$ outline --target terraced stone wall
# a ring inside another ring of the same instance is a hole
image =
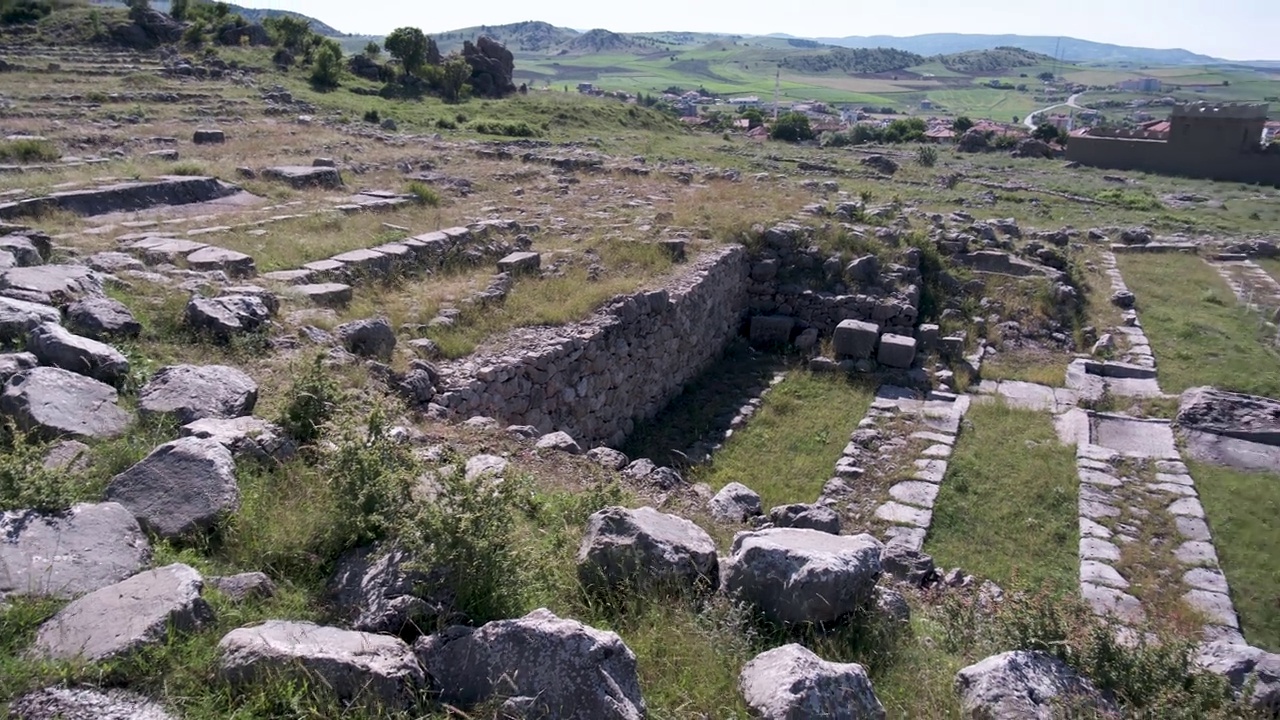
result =
[[[618,298],[581,323],[557,328],[522,328],[494,343],[491,349],[441,367],[442,391],[434,401],[454,417],[490,416],[504,423],[535,426],[544,432],[563,430],[585,445],[619,445],[641,420],[653,417],[691,381],[721,355],[727,343],[739,333],[746,310],[749,262],[745,248],[734,244],[702,255],[688,270],[663,289],[644,291]]]

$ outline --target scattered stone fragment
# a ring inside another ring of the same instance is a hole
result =
[[[932,557],[916,549],[909,548],[897,543],[888,543],[881,553],[881,565],[885,574],[899,581],[917,587],[922,587],[937,575]]]
[[[234,472],[234,460],[229,450],[215,440],[186,437],[162,445],[138,463],[112,479],[104,494],[107,500],[120,503],[132,512],[144,528],[161,537],[172,538],[211,528],[218,520],[239,507],[239,491]]]
[[[353,296],[353,288],[349,285],[333,282],[325,283],[303,284],[290,287],[288,293],[305,300],[316,306],[339,308],[349,304]]]
[[[598,447],[587,451],[586,456],[601,466],[609,470],[620,471],[627,467],[630,463],[629,458],[622,452],[606,447]]]
[[[196,630],[215,618],[212,609],[201,597],[203,582],[199,572],[184,564],[174,564],[137,574],[121,582],[98,589],[73,601],[40,626],[32,646],[32,654],[43,659],[56,660],[80,659],[91,662],[121,658],[148,646],[164,642],[171,631],[187,632]]]
[[[955,679],[955,691],[960,695],[962,710],[966,717],[1000,720],[1056,720],[1062,707],[1089,707],[1102,712],[1115,711],[1109,702],[1104,700],[1092,684],[1060,660],[1042,652],[1014,651],[993,656],[959,671]]]
[[[559,618],[546,609],[538,609],[519,619],[494,621],[479,628],[454,627],[437,634],[418,639],[413,648],[428,675],[435,680],[442,701],[467,707],[496,698],[516,698],[523,717],[557,718],[561,720],[641,720],[647,713],[640,689],[635,655],[615,633],[597,630],[576,621]]]
[[[737,534],[728,557],[721,561],[722,583],[727,594],[755,605],[771,621],[788,624],[819,623],[835,621],[868,604],[881,571],[880,558],[883,545],[870,535],[838,536],[814,530],[785,528],[777,528]]]
[[[481,454],[469,458],[465,465],[465,479],[470,483],[485,477],[502,477],[509,465],[509,461],[502,457],[488,454]]]
[[[762,505],[760,497],[757,493],[741,483],[731,482],[723,487],[709,502],[710,513],[716,520],[727,523],[741,523],[751,518],[762,514]]]
[[[46,440],[68,437],[84,439],[107,439],[123,435],[132,422],[131,416],[117,405],[118,395],[115,389],[104,383],[60,368],[38,367],[17,374],[9,379],[0,398],[0,413],[12,418],[21,430],[34,433]]]
[[[789,528],[809,529],[837,535],[840,534],[841,526],[840,518],[836,511],[826,505],[816,504],[791,504],[772,508],[768,516],[769,521],[776,527]]]
[[[236,368],[219,365],[176,365],[160,369],[142,389],[138,397],[139,412],[144,416],[172,416],[179,424],[186,425],[206,418],[233,419],[251,414],[256,404],[259,388],[251,378]]]
[[[197,145],[206,144],[220,144],[224,143],[226,139],[224,131],[213,129],[197,129],[193,135],[193,143]]]
[[[414,706],[416,695],[426,684],[426,678],[412,651],[402,640],[390,636],[346,630],[303,622],[272,620],[259,625],[232,630],[219,641],[220,675],[232,685],[242,687],[286,676],[321,683],[341,701],[353,707],[371,709],[408,709]]]
[[[19,720],[177,720],[177,716],[170,714],[162,705],[136,693],[120,689],[101,690],[89,687],[70,687],[54,686],[28,693],[14,700],[9,707],[10,718]]]
[[[264,328],[271,318],[270,310],[260,297],[238,295],[212,298],[195,297],[186,306],[184,318],[188,326],[197,331],[209,333],[216,339],[226,343],[234,335],[255,332]]]
[[[611,506],[590,516],[577,557],[579,579],[584,586],[609,588],[668,585],[684,589],[715,589],[719,580],[715,543],[706,532],[690,521],[645,507],[634,510]]]
[[[761,720],[865,720],[886,718],[885,710],[875,694],[865,669],[861,665],[826,662],[803,646],[793,643],[767,651],[757,656],[743,667],[739,677],[739,687],[748,706]]]
[[[118,301],[104,296],[89,298],[73,303],[66,308],[68,326],[76,333],[96,340],[109,340],[119,338],[136,338],[143,328],[127,307]]]
[[[247,572],[228,576],[211,577],[206,579],[206,583],[211,587],[216,589],[233,602],[242,602],[255,599],[265,599],[275,596],[277,589],[275,583],[263,572]]]
[[[538,439],[536,446],[539,449],[546,449],[558,451],[573,455],[578,455],[582,454],[582,450],[578,443],[567,433],[560,431],[547,434]]]
[[[186,264],[190,269],[198,271],[223,271],[231,278],[250,277],[256,274],[256,267],[252,257],[243,253],[214,246],[208,246],[186,255]]]
[[[875,606],[877,611],[883,619],[895,625],[907,625],[910,621],[910,607],[903,595],[899,592],[878,584],[875,589]]]
[[[34,354],[26,352],[0,354],[0,384],[7,383],[10,378],[20,373],[38,367],[39,361]]]
[[[129,374],[129,364],[125,356],[113,347],[104,343],[75,335],[56,323],[47,322],[33,329],[27,338],[27,351],[36,356],[43,364],[68,370],[116,386],[120,385]]]
[[[337,169],[331,167],[303,166],[278,166],[264,169],[261,174],[264,178],[283,182],[296,189],[305,189],[315,187],[327,189],[334,189],[342,187],[343,183],[340,175]]]
[[[1273,717],[1280,708],[1280,654],[1267,652],[1258,648],[1245,645],[1225,642],[1213,642],[1202,645],[1194,659],[1195,664],[1212,673],[1225,676],[1237,694],[1251,687],[1251,693],[1247,699],[1252,707],[1267,717]]]
[[[413,557],[400,545],[383,544],[367,546],[349,551],[340,558],[328,585],[328,595],[337,611],[351,628],[360,631],[415,636],[436,626],[439,619],[447,617],[454,598],[443,588],[441,575],[415,566]]]
[[[396,337],[389,321],[385,318],[380,317],[355,321],[338,326],[334,331],[347,351],[360,356],[390,359],[396,343]]]
[[[151,558],[150,546],[138,523],[127,509],[116,503],[76,504],[64,513],[43,513],[30,510],[19,510],[0,513],[0,579],[0,602],[20,596],[70,599],[123,580],[141,569]]]
[[[181,430],[183,435],[216,441],[229,449],[237,460],[244,458],[259,461],[285,462],[294,456],[298,446],[279,425],[250,415],[231,419],[208,417],[184,425]]]
[[[58,323],[61,319],[61,314],[58,309],[47,305],[0,296],[0,342],[10,344],[25,340],[29,332],[43,323],[49,322]]]

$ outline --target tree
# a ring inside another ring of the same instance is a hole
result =
[[[469,63],[463,57],[455,56],[438,66],[439,78],[438,85],[442,98],[447,102],[457,102],[465,98],[470,93],[470,88],[467,83],[471,76],[472,71]]]
[[[764,114],[757,108],[745,108],[741,114],[741,117],[749,121],[748,129],[753,129],[759,127],[764,124]]]
[[[338,43],[330,39],[326,39],[321,44],[315,55],[311,76],[311,81],[314,87],[325,90],[336,88],[339,84],[342,71],[342,50]]]
[[[427,58],[428,46],[427,39],[420,29],[412,27],[401,27],[393,31],[384,41],[384,47],[391,56],[399,61],[407,73],[414,74],[421,70]]]
[[[958,135],[962,135],[968,130],[972,128],[975,124],[973,120],[967,116],[959,116],[953,121],[952,130]]]
[[[1045,82],[1051,82],[1056,78],[1053,72],[1046,71],[1041,73],[1037,75],[1037,78]]]
[[[1040,123],[1032,133],[1032,137],[1045,142],[1049,142],[1058,138],[1060,134],[1059,128],[1049,123]]]
[[[264,18],[263,25],[276,43],[288,50],[295,53],[305,52],[308,48],[312,31],[309,24],[306,20],[296,16],[281,15]]]
[[[792,111],[785,114],[778,118],[770,133],[771,138],[790,142],[796,142],[813,139],[814,135],[809,122],[809,118],[804,114]]]
[[[374,59],[378,58],[382,50],[381,46],[377,42],[371,41],[365,46],[364,54],[371,59]]]
[[[186,20],[190,6],[188,0],[172,0],[169,12],[170,16],[175,20],[181,22]]]
[[[146,12],[151,9],[149,0],[127,0],[127,6],[129,11],[129,15],[131,19],[137,20],[143,16]]]

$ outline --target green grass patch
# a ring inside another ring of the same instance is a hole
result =
[[[39,138],[23,138],[12,140],[0,141],[0,161],[24,163],[45,163],[57,161],[60,156],[60,152],[52,142]]]
[[[1269,333],[1262,324],[1261,317],[1238,304],[1235,297],[1213,268],[1196,256],[1177,254],[1118,256],[1119,264],[1127,284],[1137,297],[1137,308],[1159,365],[1160,384],[1166,392],[1178,393],[1190,387],[1211,385],[1221,389],[1280,398],[1280,354],[1270,342]]]
[[[1275,518],[1280,516],[1280,473],[1249,472],[1191,462],[1190,466],[1208,520],[1213,530],[1215,547],[1232,592],[1233,599],[1246,639],[1253,645],[1275,652],[1280,652],[1280,577],[1275,560],[1280,554],[1280,537],[1275,528]]]
[[[1077,547],[1077,482],[1074,450],[1059,443],[1049,414],[1012,408],[999,401],[974,405],[968,413],[934,509],[933,522],[925,548],[942,566],[960,566],[977,577],[989,578],[1004,586],[1036,587],[1045,585],[1065,594],[1075,589],[1078,572]]]
[[[695,479],[718,489],[731,482],[740,482],[759,493],[766,509],[779,505],[815,501],[829,478],[849,436],[870,405],[874,394],[869,387],[841,375],[815,374],[797,369],[771,390],[758,411],[742,429],[736,432],[708,466],[701,467],[693,473]]]

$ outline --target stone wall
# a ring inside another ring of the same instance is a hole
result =
[[[1090,166],[1107,169],[1132,170],[1236,182],[1257,183],[1280,186],[1280,153],[1263,151],[1228,153],[1216,148],[1206,148],[1199,146],[1181,146],[1165,141],[1082,136],[1069,138],[1066,159]]]
[[[584,322],[563,327],[518,329],[493,344],[493,348],[440,367],[442,390],[435,400],[451,417],[489,416],[507,424],[532,425],[544,432],[563,430],[585,444],[620,445],[638,421],[653,417],[691,381],[721,355],[727,343],[739,333],[747,306],[748,257],[745,248],[734,244],[705,254],[665,289],[644,291],[615,299]]]

